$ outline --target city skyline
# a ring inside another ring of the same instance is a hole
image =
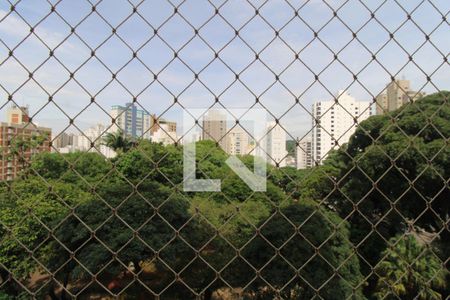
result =
[[[403,76],[402,79],[397,79],[391,82],[388,82],[383,90],[378,96],[374,104],[373,100],[367,101],[360,99],[355,99],[365,104],[365,110],[369,111],[371,115],[382,114],[396,109],[412,100],[414,101],[428,93],[424,92],[419,92],[414,89],[409,79]],[[132,135],[136,137],[142,137],[142,133],[145,132],[145,134],[153,132],[157,127],[152,125],[157,119],[166,122],[166,118],[161,115],[157,115],[155,112],[144,109],[139,102],[134,103],[129,103],[121,104],[113,103],[108,109],[109,117],[102,120],[98,119],[85,124],[85,127],[77,126],[81,131],[86,130],[99,123],[109,127],[114,131],[121,126],[119,124],[123,118],[131,118],[133,114],[128,115],[127,110],[136,110],[140,115],[149,117],[150,125],[140,125],[139,133]],[[352,94],[345,90],[339,90],[327,99],[319,99],[312,102],[311,107],[307,114],[301,116],[307,119],[296,124],[307,123],[311,124],[311,118],[314,119],[314,107],[317,103],[325,101],[335,101],[340,95],[345,93],[354,98]],[[280,118],[279,122],[288,132],[287,140],[294,140],[308,136],[315,125],[310,126],[303,130],[302,134],[298,135],[294,135],[290,134],[289,129]],[[395,100],[388,101],[387,93],[397,93],[391,98],[396,98],[397,94],[402,97],[401,104],[395,103],[392,109],[387,108],[388,103]],[[208,111],[212,111],[220,107],[221,105],[216,104],[211,107],[195,108],[196,110],[203,109],[206,116]],[[173,122],[178,123],[177,134],[181,132],[182,124],[180,116],[177,115]],[[63,132],[72,133],[79,133],[78,129],[68,128]],[[4,104],[3,111],[12,106],[19,106],[14,102],[11,104]],[[18,107],[23,107],[28,111],[30,107],[30,103],[23,103]],[[38,122],[33,117],[33,124],[45,126],[46,124]],[[227,109],[240,109],[243,107],[227,107]],[[111,123],[112,119],[117,119],[115,125]],[[123,126],[122,130],[126,132],[128,130]],[[8,111],[4,111],[5,115],[8,116]],[[56,133],[63,133],[55,130]],[[340,106],[338,102],[335,106]]]
[[[338,90],[347,89],[358,100],[370,101],[384,89],[391,76],[409,78],[415,90],[423,90],[429,94],[448,87],[448,66],[434,44],[443,50],[450,42],[445,36],[445,23],[440,13],[432,5],[446,12],[450,5],[445,1],[434,1],[433,4],[410,1],[403,5],[419,21],[420,30],[410,22],[403,23],[406,14],[393,0],[385,3],[375,1],[366,8],[357,2],[332,1],[328,4],[338,10],[338,14],[352,30],[358,30],[370,17],[370,10],[376,11],[375,17],[386,26],[385,30],[372,19],[357,35],[358,40],[352,39],[351,31],[336,19],[319,30],[333,16],[330,8],[321,1],[309,1],[297,12],[312,28],[297,18],[290,20],[301,5],[293,3],[291,8],[283,1],[273,1],[260,7],[257,2],[250,3],[260,10],[260,16],[253,16],[255,8],[247,3],[232,1],[223,5],[218,1],[214,1],[220,12],[239,32],[238,37],[234,33],[234,29],[219,16],[214,16],[214,6],[186,2],[177,10],[197,27],[209,17],[213,17],[206,27],[200,29],[198,35],[183,48],[184,44],[194,33],[179,15],[171,16],[173,5],[163,1],[158,15],[151,9],[153,4],[146,2],[137,9],[159,33],[145,45],[153,30],[137,14],[128,20],[113,35],[100,15],[108,18],[113,26],[118,26],[133,9],[126,1],[118,3],[122,8],[114,10],[100,3],[95,13],[77,27],[79,21],[90,12],[88,3],[64,1],[55,8],[77,30],[71,35],[70,27],[54,14],[39,24],[26,42],[15,48],[22,38],[29,34],[29,27],[22,18],[30,21],[32,26],[44,18],[50,7],[29,2],[18,3],[13,13],[5,2],[0,5],[0,38],[5,42],[0,48],[0,65],[2,108],[6,107],[9,93],[17,104],[29,103],[32,111],[38,112],[34,119],[40,123],[60,131],[69,125],[69,117],[75,117],[75,123],[83,130],[89,128],[92,118],[108,124],[108,117],[103,110],[114,104],[122,105],[133,100],[134,95],[142,107],[167,119],[177,119],[184,107],[204,107],[214,104],[216,95],[226,107],[247,107],[255,102],[255,93],[262,104],[276,116],[284,115],[281,121],[292,137],[303,136],[309,122],[310,108],[313,102],[328,99]],[[47,59],[50,59],[33,74],[32,81],[16,60],[24,61],[29,68],[35,68]],[[38,37],[44,38],[68,71],[54,58],[49,58],[49,49],[39,41]],[[262,18],[268,19],[279,32],[278,38]],[[74,77],[87,91],[83,90],[74,80],[70,80],[69,71],[75,71]],[[144,45],[137,53],[140,60],[131,60],[133,51]],[[37,83],[53,95],[53,103],[48,103],[48,95]],[[96,56],[90,59],[90,48],[96,48]],[[297,60],[292,49],[302,49]],[[34,47],[33,55],[23,50],[30,46]],[[118,70],[124,66],[113,81],[111,74]],[[333,51],[338,53],[339,61],[333,61]],[[387,30],[396,31],[392,41]],[[13,49],[14,57],[8,57],[8,49]],[[406,51],[413,55],[414,61],[409,61]],[[288,114],[282,115],[291,105],[295,105]],[[376,53],[377,61],[373,61],[370,52]],[[170,108],[175,96],[178,104]],[[314,37],[313,30],[319,31],[318,38]],[[172,51],[180,52],[175,60]],[[91,104],[91,95],[95,95],[95,103]],[[315,81],[314,73],[319,74],[319,81]],[[295,104],[296,97],[300,97],[300,104]],[[218,59],[214,59],[214,51],[218,52]],[[359,74],[355,82],[352,73]],[[211,44],[206,45],[200,36]],[[328,63],[332,64],[321,74]],[[254,63],[256,51],[259,58]],[[251,43],[253,50],[244,43]],[[169,67],[161,71],[169,61]],[[56,105],[63,108],[68,117]],[[429,34],[428,43],[424,34]],[[234,77],[239,72],[239,81]],[[274,76],[279,73],[279,82]],[[121,84],[129,88],[128,93]],[[153,82],[155,73],[158,80]],[[194,72],[199,72],[197,80]],[[427,81],[428,75],[433,83]],[[367,64],[367,68],[358,73]]]
[[[67,126],[61,131],[57,128],[53,127],[55,135],[63,132],[76,134],[88,129],[97,124],[100,123],[108,127],[113,131],[120,127],[116,120],[116,124],[112,124],[111,120],[117,116],[121,118],[126,117],[126,114],[121,113],[119,108],[126,110],[135,107],[137,111],[148,116],[153,116],[166,121],[165,115],[157,115],[154,111],[149,111],[141,106],[139,102],[135,103],[130,103],[120,104],[114,103],[108,108],[103,108],[108,110],[108,116],[102,119],[97,119],[94,121],[87,122],[82,126]],[[372,100],[368,101],[357,99],[359,101],[367,104],[367,108],[372,115],[380,114],[391,110],[386,108],[381,108],[383,99],[382,96],[386,95],[387,91],[390,87],[395,87],[399,94],[404,96],[403,105],[411,99],[415,100],[427,94],[426,92],[415,92],[413,86],[410,90],[411,84],[408,78],[402,77],[402,79],[396,79],[396,82],[388,82],[382,92],[378,96],[376,105]],[[306,138],[311,132],[314,126],[311,126],[311,118],[315,118],[313,108],[316,103],[324,101],[332,101],[337,98],[343,93],[346,93],[353,97],[353,95],[344,90],[340,90],[335,92],[333,96],[326,99],[321,99],[313,100],[310,108],[307,114],[301,115],[302,120],[292,123],[284,123],[282,119],[279,121],[281,125],[288,132],[287,140],[295,140],[299,138]],[[180,115],[176,114],[173,121],[179,124],[177,131],[178,136],[182,130],[182,124]],[[288,125],[300,125],[299,124],[305,125],[297,136],[291,132],[296,132],[297,128],[288,127]],[[52,127],[37,119],[33,117],[33,124],[40,126]],[[7,114],[6,109],[11,106],[17,106],[15,102],[11,104],[5,103],[0,111],[4,111],[4,114]],[[196,109],[203,109],[205,113],[209,110],[213,110],[219,106],[216,104],[211,107],[195,108]],[[152,125],[145,127],[146,134],[150,134],[153,129]],[[28,103],[21,103],[20,107],[25,105],[28,109],[33,106]],[[243,107],[230,107],[231,109],[235,108],[239,109]],[[141,138],[142,133],[135,136]],[[30,115],[35,115],[32,111]],[[406,87],[405,92],[402,90]],[[399,108],[398,104],[395,108]],[[181,109],[179,114],[182,114]],[[193,108],[186,108],[188,110]],[[124,127],[122,130],[126,131]]]
[[[99,124],[104,125],[104,132],[115,132],[120,129],[128,136],[135,138],[153,139],[168,144],[182,139],[183,123],[178,121],[168,121],[162,117],[142,109],[139,104],[131,103],[127,103],[124,105],[112,105],[109,114],[115,120],[114,124],[103,123],[98,120],[90,124],[86,129],[77,131],[67,130],[60,132],[54,131],[54,139],[63,133],[79,134],[91,129]],[[407,103],[423,97],[427,93],[414,91],[411,87],[410,81],[405,78],[393,81],[387,84],[385,89],[377,98],[377,103],[375,104],[368,101],[359,101],[362,113],[369,115],[382,114],[394,110]],[[343,109],[343,117],[350,115],[349,111],[345,107],[347,101],[339,101],[340,98],[345,99],[349,97],[355,100],[347,91],[340,90],[336,93],[332,99],[314,102],[312,106],[310,118],[312,121],[311,125],[306,134],[301,136],[294,136],[290,135],[290,128],[283,126],[282,121],[279,124],[287,134],[286,140],[293,141],[307,139],[316,129],[318,125],[315,123],[316,115],[315,108],[318,103],[330,103],[329,107],[325,110]],[[212,137],[218,140],[217,135],[222,136],[226,134],[231,134],[228,129],[232,129],[236,116],[232,116],[232,120],[225,120],[225,127],[220,134],[216,132],[209,137],[205,135],[205,128],[208,132],[207,124],[203,120],[202,139],[208,139]],[[28,118],[29,110],[29,104],[25,106],[19,107],[22,111]],[[201,117],[208,117],[209,112],[214,112],[215,108],[204,108],[204,115]],[[354,132],[344,125],[343,132]],[[7,119],[10,119],[10,114],[7,110]],[[223,143],[222,147],[225,151],[227,146]],[[348,133],[346,133],[345,141],[348,141]],[[33,119],[33,124],[38,124]],[[364,119],[358,118],[359,122]],[[157,136],[154,132],[159,131]],[[17,106],[13,103],[12,107]],[[230,123],[231,127],[227,128]]]
[[[164,299],[177,300],[297,299],[450,299],[450,146],[450,0],[0,0],[0,300],[25,299]]]

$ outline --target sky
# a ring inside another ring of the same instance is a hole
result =
[[[412,89],[430,93],[450,89],[450,64],[444,61],[450,51],[449,0],[348,0],[298,0],[294,1],[276,0],[263,1],[225,0],[147,0],[143,1],[113,0],[96,1],[80,0],[26,0],[13,2],[14,12],[8,0],[0,1],[0,119],[4,119],[9,95],[18,105],[29,105],[33,120],[40,125],[52,127],[55,135],[63,130],[70,131],[84,130],[97,123],[111,124],[109,113],[111,106],[131,102],[134,97],[144,110],[181,123],[183,109],[211,107],[217,98],[227,108],[250,108],[259,98],[259,103],[253,107],[267,109],[273,118],[278,118],[290,137],[301,137],[311,129],[311,104],[317,101],[330,100],[340,90],[345,89],[358,100],[370,101],[384,89],[392,76],[411,80]],[[73,117],[76,128],[68,123]],[[52,13],[50,2],[55,5]]]

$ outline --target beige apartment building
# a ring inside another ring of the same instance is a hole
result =
[[[215,110],[211,110],[203,117],[202,128],[202,140],[211,140],[218,143],[224,151],[227,151],[227,140],[225,136],[227,132],[227,119],[225,114],[219,111]]]
[[[150,134],[153,135],[153,133],[154,133],[160,130],[161,127],[164,127],[164,131],[165,130],[172,132],[176,132],[177,130],[177,123],[173,121],[169,121],[163,118],[159,117],[159,119],[155,114],[151,115],[151,123]]]
[[[410,81],[405,79],[396,80],[389,83],[383,93],[377,96],[376,114],[378,115],[395,110],[406,104],[425,96],[425,92],[419,92],[411,90]]]
[[[255,143],[251,137],[241,126],[237,125],[231,129],[227,135],[227,153],[231,155],[246,155],[251,153],[255,147]]]

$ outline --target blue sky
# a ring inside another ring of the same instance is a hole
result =
[[[185,1],[151,0],[142,1],[108,0],[101,1],[73,0],[54,1],[56,12],[50,13],[50,3],[42,0],[23,0],[15,4],[15,12],[10,13],[10,2],[0,2],[0,93],[3,116],[9,94],[19,104],[28,104],[38,123],[53,128],[56,133],[69,125],[69,118],[76,117],[75,122],[81,130],[99,122],[109,123],[108,111],[112,105],[125,104],[136,96],[140,105],[150,112],[181,122],[182,107],[178,104],[170,108],[176,98],[183,107],[202,108],[212,105],[216,95],[226,107],[246,108],[254,104],[256,95],[260,98],[260,103],[277,117],[282,116],[281,122],[291,136],[302,136],[311,128],[311,119],[307,112],[314,101],[331,99],[331,94],[345,88],[358,99],[368,101],[383,90],[392,75],[397,74],[411,80],[413,89],[422,89],[429,93],[450,88],[450,65],[444,62],[450,51],[449,0],[418,1],[414,0],[374,0],[246,1],[242,0],[218,1],[189,0]],[[335,18],[320,30],[334,15],[330,7],[337,11],[337,15],[345,24]],[[355,31],[365,24],[357,34],[358,41],[353,38],[350,29]],[[314,73],[320,73],[320,82],[315,82]],[[375,12],[376,20],[370,18],[369,9]],[[54,57],[49,59],[49,48],[54,50]],[[354,82],[352,73],[358,73],[358,82]],[[394,32],[395,41],[390,39],[388,31]],[[92,95],[98,104],[89,105]],[[53,96],[54,103],[47,103],[49,95]],[[413,62],[408,62],[408,53],[413,56]],[[372,61],[372,53],[376,53],[377,61]],[[27,72],[32,72],[34,80],[30,80]],[[432,84],[425,81],[428,74],[431,78]],[[430,41],[425,41],[425,34],[430,34]],[[333,61],[335,51],[340,61]],[[300,105],[295,103],[295,97],[300,97]],[[70,80],[69,73],[74,71],[74,79]],[[92,4],[96,4],[96,11],[92,13]],[[7,57],[11,49],[15,57]],[[411,14],[411,20],[407,22],[407,13]],[[70,26],[75,27],[75,33],[71,33]],[[295,60],[295,52],[299,53],[299,59]],[[116,73],[116,79],[112,81],[112,73]],[[36,27],[30,35],[30,26]],[[111,27],[118,28],[113,35]],[[97,56],[91,58],[92,49]],[[174,59],[174,51],[178,52],[178,57]],[[319,31],[315,39],[313,31]],[[137,52],[137,58],[133,58],[133,52]],[[214,14],[217,7],[220,15]],[[133,13],[134,4],[138,9]],[[259,58],[255,62],[255,52]]]

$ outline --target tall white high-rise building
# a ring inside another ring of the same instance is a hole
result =
[[[286,147],[286,133],[284,129],[280,125],[273,122],[269,122],[267,129],[267,134],[265,138],[266,146],[267,157],[267,161],[273,165],[277,165],[280,167],[286,166],[286,157],[288,153]]]
[[[112,127],[111,130],[116,131],[120,129],[127,137],[135,138],[139,138],[150,139],[151,134],[150,129],[152,125],[152,116],[148,112],[141,109],[138,109],[136,105],[132,103],[128,103],[124,106],[118,105],[113,106],[110,112],[111,117],[115,119],[115,124],[117,125]]]
[[[339,91],[336,97],[338,102],[332,101],[320,101],[313,104],[312,111],[313,118],[312,143],[312,158],[321,163],[327,156],[330,150],[336,149],[341,145],[348,142],[351,136],[355,131],[357,125],[355,120],[359,123],[368,118],[371,114],[371,110],[370,103],[365,101],[358,101],[345,91]],[[337,140],[339,146],[335,145]]]
[[[297,169],[303,169],[310,168],[314,166],[314,162],[312,154],[312,141],[311,137],[305,137],[300,140],[297,140],[298,146],[296,146],[296,165]]]

